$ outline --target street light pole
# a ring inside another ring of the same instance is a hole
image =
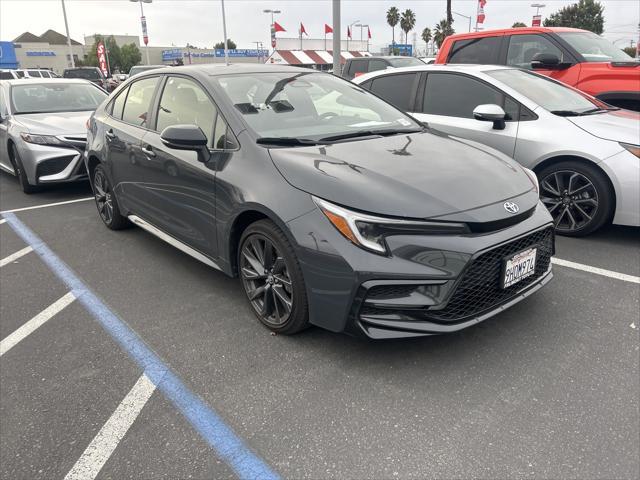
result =
[[[152,3],[152,0],[129,0],[132,2],[136,3],[136,2],[140,4],[141,20],[141,25],[143,37],[143,41],[145,44],[146,61],[147,65],[150,65],[150,61],[148,43],[148,38],[146,22],[146,17],[144,16],[143,3]]]
[[[545,7],[547,5],[543,4],[535,3],[530,5],[531,7],[536,8],[536,16],[540,14],[539,13],[540,9]]]
[[[471,32],[471,30],[472,16],[468,16],[461,14],[457,12],[452,11],[453,14],[460,16],[469,20],[469,23],[468,32]]]
[[[340,41],[341,33],[341,26],[340,0],[332,0],[333,20],[333,74],[337,76],[341,76],[341,39]]]
[[[224,45],[225,65],[229,66],[228,47],[228,43],[226,27],[226,18],[225,13],[224,0],[221,0],[222,16],[223,25]]]
[[[360,22],[360,20],[356,20],[356,21],[350,24],[348,28],[348,34],[350,31],[352,35],[351,28],[359,22]],[[347,35],[347,51],[349,51],[349,35]]]
[[[64,20],[67,38],[67,42],[69,51],[70,64],[72,68],[75,68],[75,61],[73,56],[73,52],[69,30],[66,12],[65,4],[64,0],[61,0]]]
[[[271,20],[270,27],[271,27],[270,31],[270,35],[271,35],[274,28],[274,15],[277,14],[281,13],[281,10],[273,9],[264,9],[263,12],[271,15]],[[275,48],[273,44],[273,40],[272,42],[272,47]],[[275,35],[275,33],[272,34]]]

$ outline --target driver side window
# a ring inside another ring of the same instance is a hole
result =
[[[523,68],[531,69],[531,62],[536,54],[542,53],[554,54],[563,62],[563,52],[548,39],[541,35],[524,35],[511,35],[509,42],[509,47],[507,55],[507,65]]]

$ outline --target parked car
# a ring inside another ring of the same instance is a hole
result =
[[[410,337],[458,330],[476,324],[533,293],[552,278],[550,258],[554,251],[553,220],[539,200],[535,175],[501,153],[428,131],[407,115],[344,79],[302,68],[250,64],[186,66],[143,73],[129,79],[90,119],[86,159],[99,214],[106,226],[117,231],[132,222],[208,265],[240,278],[250,304],[260,322],[277,333],[296,333],[311,324],[373,338]],[[363,113],[340,112],[343,105],[355,106]]]
[[[342,77],[350,80],[358,76],[369,72],[387,69],[388,68],[395,68],[415,66],[419,66],[423,64],[421,60],[415,57],[405,56],[370,56],[368,57],[360,57],[347,59],[342,69]]]
[[[553,216],[558,233],[575,236],[587,235],[612,220],[615,224],[640,226],[640,114],[610,106],[562,83],[527,70],[495,66],[433,65],[416,68],[374,73],[358,78],[355,82],[437,130],[493,147],[536,172],[541,186],[541,198]]]
[[[86,141],[86,123],[90,114],[107,96],[105,92],[90,82],[72,79],[40,79],[9,80],[0,82],[0,169],[17,176],[25,193],[33,193],[46,184],[76,181],[86,179],[86,171],[82,158]]]
[[[131,67],[128,76],[132,77],[138,74],[151,70],[161,68],[166,68],[169,66],[167,65],[139,65]]]
[[[632,58],[605,38],[584,30],[568,28],[530,27],[510,29],[485,31],[452,35],[446,38],[439,52],[435,64],[497,64],[532,69],[563,82],[614,106],[640,111],[640,62]]]
[[[23,76],[22,78],[59,78],[59,75],[50,70],[44,69],[22,69],[18,72],[22,72]]]
[[[0,80],[4,80],[19,79],[24,78],[24,72],[14,69],[0,69]]]
[[[98,67],[77,67],[75,68],[68,68],[63,71],[63,78],[68,78],[85,79],[97,85],[106,91],[110,91],[110,86],[108,80],[103,73]]]

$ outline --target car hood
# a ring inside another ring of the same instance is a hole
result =
[[[533,190],[531,181],[518,164],[497,151],[474,142],[442,134],[428,132],[338,143],[324,146],[269,149],[276,166],[290,184],[309,193],[349,208],[382,215],[412,218],[431,218],[454,214],[484,207],[515,198]],[[526,195],[525,204],[520,205],[520,210],[533,208],[537,201],[537,195]],[[507,216],[503,208],[498,217]]]
[[[15,120],[25,127],[29,133],[51,135],[76,134],[83,134],[87,131],[86,123],[93,111],[84,111],[82,112],[70,112],[52,113],[30,114],[19,114],[14,116]]]
[[[633,144],[638,144],[640,140],[640,113],[628,110],[618,110],[609,112],[575,117],[567,117],[567,119],[582,129],[595,136],[603,139]]]

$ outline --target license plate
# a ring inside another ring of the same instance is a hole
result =
[[[501,286],[503,289],[509,287],[534,274],[537,252],[537,248],[534,247],[517,253],[513,256],[504,258],[503,263]]]

